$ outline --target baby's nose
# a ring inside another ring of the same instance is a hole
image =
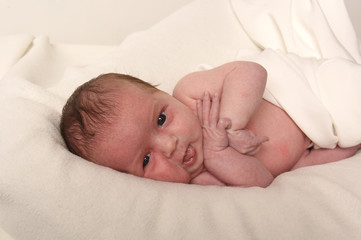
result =
[[[178,142],[178,138],[176,136],[169,134],[163,134],[159,136],[158,141],[159,146],[158,144],[159,149],[163,154],[165,157],[170,158],[171,158],[177,147]]]

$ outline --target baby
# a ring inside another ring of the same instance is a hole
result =
[[[313,149],[311,141],[282,109],[262,99],[267,77],[265,69],[256,63],[240,61],[225,64],[210,70],[191,73],[180,80],[176,86],[172,96],[139,79],[127,75],[117,74],[108,74],[102,75],[80,86],[69,99],[63,110],[61,122],[61,132],[70,151],[92,162],[123,172],[156,180],[207,185],[256,186],[267,187],[278,174],[301,167],[326,163],[344,159],[355,154],[360,145],[348,148],[322,149]]]

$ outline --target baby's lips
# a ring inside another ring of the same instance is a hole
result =
[[[185,154],[183,158],[183,164],[185,165],[189,165],[193,163],[194,161],[196,152],[193,146],[189,145],[187,149],[186,150]]]

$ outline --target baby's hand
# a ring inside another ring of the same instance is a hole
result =
[[[202,125],[203,131],[203,146],[205,153],[208,151],[221,151],[228,147],[229,143],[226,129],[227,130],[231,125],[230,119],[219,119],[220,100],[218,94],[214,95],[211,100],[209,93],[205,93],[202,101],[200,100],[197,101],[197,111],[199,119]]]
[[[261,144],[269,140],[269,138],[265,136],[256,136],[252,131],[244,129],[240,129],[242,130],[234,130],[236,131],[229,130],[228,133],[229,145],[242,154],[253,155],[259,151],[261,147]]]

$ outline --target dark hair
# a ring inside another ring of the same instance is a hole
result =
[[[146,90],[157,91],[156,87],[144,81],[129,75],[114,73],[109,73],[107,74],[103,74],[79,86],[70,97],[63,108],[60,125],[61,134],[68,148],[71,152],[88,160],[92,160],[89,155],[89,153],[93,147],[95,141],[95,137],[100,134],[102,130],[106,125],[111,123],[114,113],[115,106],[114,97],[118,90],[111,84],[107,84],[105,83],[126,82],[138,85]]]

